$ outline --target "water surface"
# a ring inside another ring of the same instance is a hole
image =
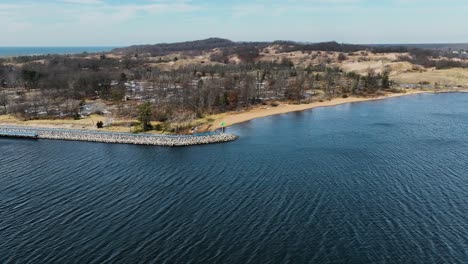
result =
[[[184,148],[171,148],[41,140],[37,141],[0,139],[0,263],[467,263],[468,257],[468,94],[425,94],[311,110],[259,119],[230,128],[230,132],[238,133],[242,138],[232,143]]]

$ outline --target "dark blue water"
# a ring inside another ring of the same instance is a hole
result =
[[[0,47],[0,57],[23,56],[36,55],[59,54],[77,54],[85,52],[92,53],[102,52],[106,52],[111,50],[116,47]]]
[[[185,148],[167,148],[73,142],[0,139],[0,263],[468,263],[468,94],[427,94],[326,108],[259,119],[231,128],[242,137],[233,143]]]

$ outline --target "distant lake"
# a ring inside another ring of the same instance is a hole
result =
[[[116,47],[0,47],[0,57],[21,56],[35,55],[58,54],[77,54],[85,52],[91,53],[102,52],[106,52],[111,50]]]
[[[468,94],[423,94],[377,101],[349,104],[257,119],[227,129],[241,136],[239,140],[231,143],[183,148],[170,148],[43,140],[35,141],[0,138],[0,263],[425,263],[468,263]]]

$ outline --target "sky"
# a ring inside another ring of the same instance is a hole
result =
[[[0,0],[0,46],[124,46],[136,44],[149,44],[185,41],[215,37],[227,38],[236,41],[259,41],[290,40],[308,42],[336,41],[346,43],[364,44],[389,43],[468,43],[468,1],[464,0],[249,0],[75,0]]]

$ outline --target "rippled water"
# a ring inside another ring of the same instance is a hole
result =
[[[169,148],[72,142],[0,139],[0,263],[347,263],[468,263],[468,94],[427,94],[318,109],[255,120],[229,129],[242,137],[233,143],[185,148]]]

